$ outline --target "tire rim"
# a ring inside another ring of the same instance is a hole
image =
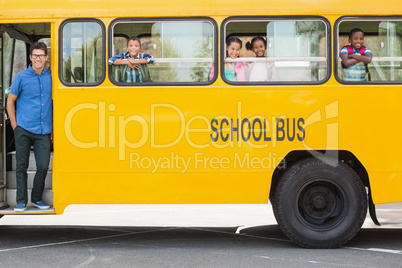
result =
[[[345,200],[346,194],[340,186],[332,181],[321,179],[315,179],[303,185],[298,192],[297,204],[298,210],[298,215],[299,220],[311,229],[318,229],[322,230],[331,229],[336,225],[340,223],[342,218],[347,209],[345,206]]]

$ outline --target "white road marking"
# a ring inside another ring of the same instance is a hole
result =
[[[117,237],[133,235],[147,233],[163,231],[167,230],[176,229],[174,228],[164,228],[166,229],[161,229],[148,231],[140,232],[131,232],[120,234],[106,236],[90,238],[86,239],[80,239],[68,241],[51,243],[43,244],[28,246],[12,248],[5,249],[1,249],[0,252],[4,252],[20,250],[36,248],[61,245],[77,243],[82,242],[92,241],[106,239]]]
[[[78,268],[85,267],[95,260],[96,258],[93,253],[95,252],[95,249],[91,248],[89,249],[90,251],[90,257],[85,261],[78,265],[73,267],[74,268]]]
[[[348,247],[344,247],[342,248],[351,249],[365,251],[371,251],[384,253],[397,254],[402,255],[402,250],[383,249],[381,248],[364,248]]]
[[[242,233],[234,233],[231,232],[214,230],[201,228],[199,227],[185,227],[185,228],[210,232],[220,233],[229,234],[239,235],[247,237],[257,238],[267,240],[271,240],[278,241],[294,243],[292,241],[288,239],[284,239],[268,237],[259,236]],[[244,227],[240,229],[245,229],[250,227]]]

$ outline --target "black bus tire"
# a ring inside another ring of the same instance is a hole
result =
[[[341,246],[355,236],[360,229],[365,219],[367,211],[367,196],[365,188],[357,173],[345,163],[339,161],[335,167],[329,161],[312,158],[303,161],[293,166],[282,176],[277,187],[273,204],[274,214],[279,225],[284,234],[298,245],[308,248],[332,248]]]

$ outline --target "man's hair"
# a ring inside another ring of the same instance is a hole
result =
[[[30,54],[32,54],[33,50],[37,49],[45,51],[44,52],[46,56],[47,54],[47,45],[45,43],[41,42],[35,42],[31,44],[30,49]]]
[[[127,40],[127,46],[128,46],[129,41],[138,41],[140,45],[141,48],[141,43],[140,39],[136,36],[133,36],[131,37]]]
[[[350,30],[349,34],[349,38],[352,38],[352,35],[357,32],[359,32],[363,33],[364,36],[364,34],[363,30],[362,30],[359,28],[352,28],[354,29]]]

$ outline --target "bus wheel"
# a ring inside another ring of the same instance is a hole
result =
[[[367,211],[367,196],[364,185],[354,170],[341,161],[335,166],[314,158],[302,161],[289,169],[282,177],[277,187],[273,204],[274,214],[280,227],[287,237],[302,247],[313,248],[330,248],[339,247],[355,236],[360,229],[365,219]]]

